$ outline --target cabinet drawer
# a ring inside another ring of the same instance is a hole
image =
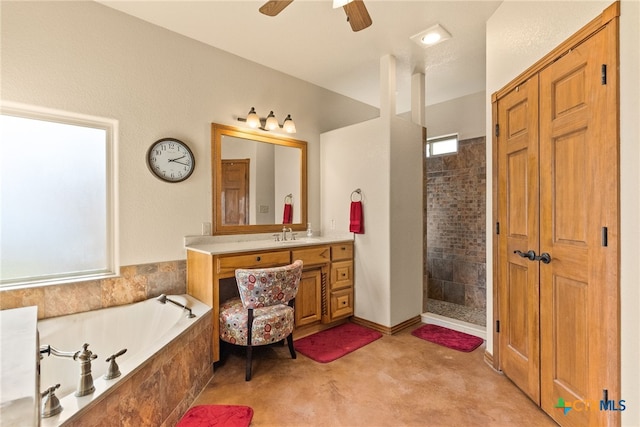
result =
[[[302,260],[305,267],[309,265],[325,264],[330,262],[330,250],[329,246],[320,246],[318,247],[313,247],[309,248],[299,249],[292,250],[292,260],[294,261],[299,259]]]
[[[333,261],[340,260],[353,259],[353,243],[342,243],[344,244],[331,245],[331,260]]]
[[[353,282],[353,261],[340,261],[338,262],[333,262],[331,268],[330,289],[332,290],[352,286]]]
[[[331,295],[330,307],[331,319],[332,321],[342,317],[348,316],[352,315],[354,311],[353,307],[353,289],[346,289],[332,292]]]
[[[223,257],[218,258],[217,267],[218,274],[223,275],[227,274],[231,276],[235,275],[235,269],[242,268],[265,268],[290,264],[290,251],[279,251],[277,252],[272,252],[258,253],[250,255],[243,255]]]

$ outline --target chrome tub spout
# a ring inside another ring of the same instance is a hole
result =
[[[155,299],[162,304],[166,304],[167,301],[179,307],[180,307],[188,312],[188,318],[193,318],[197,316],[191,312],[193,311],[188,307],[187,306],[180,303],[169,298],[164,294],[162,294]]]
[[[91,372],[91,361],[99,357],[88,349],[89,344],[85,343],[83,346],[82,350],[68,352],[60,351],[49,345],[44,345],[40,346],[41,359],[43,354],[57,356],[55,357],[68,358],[80,362],[80,376],[75,396],[79,397],[87,395],[93,392],[95,389]]]

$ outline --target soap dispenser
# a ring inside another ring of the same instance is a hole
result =
[[[310,223],[307,224],[306,236],[308,237],[312,237],[313,235],[313,231]]]

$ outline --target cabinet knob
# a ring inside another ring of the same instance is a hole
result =
[[[256,259],[256,261],[261,261],[261,257],[259,256],[257,256]]]

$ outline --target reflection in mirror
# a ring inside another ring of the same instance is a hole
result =
[[[303,230],[306,223],[306,142],[272,135],[265,133],[220,125],[212,124],[212,150],[214,234],[258,233],[282,230],[283,223],[295,230]]]

